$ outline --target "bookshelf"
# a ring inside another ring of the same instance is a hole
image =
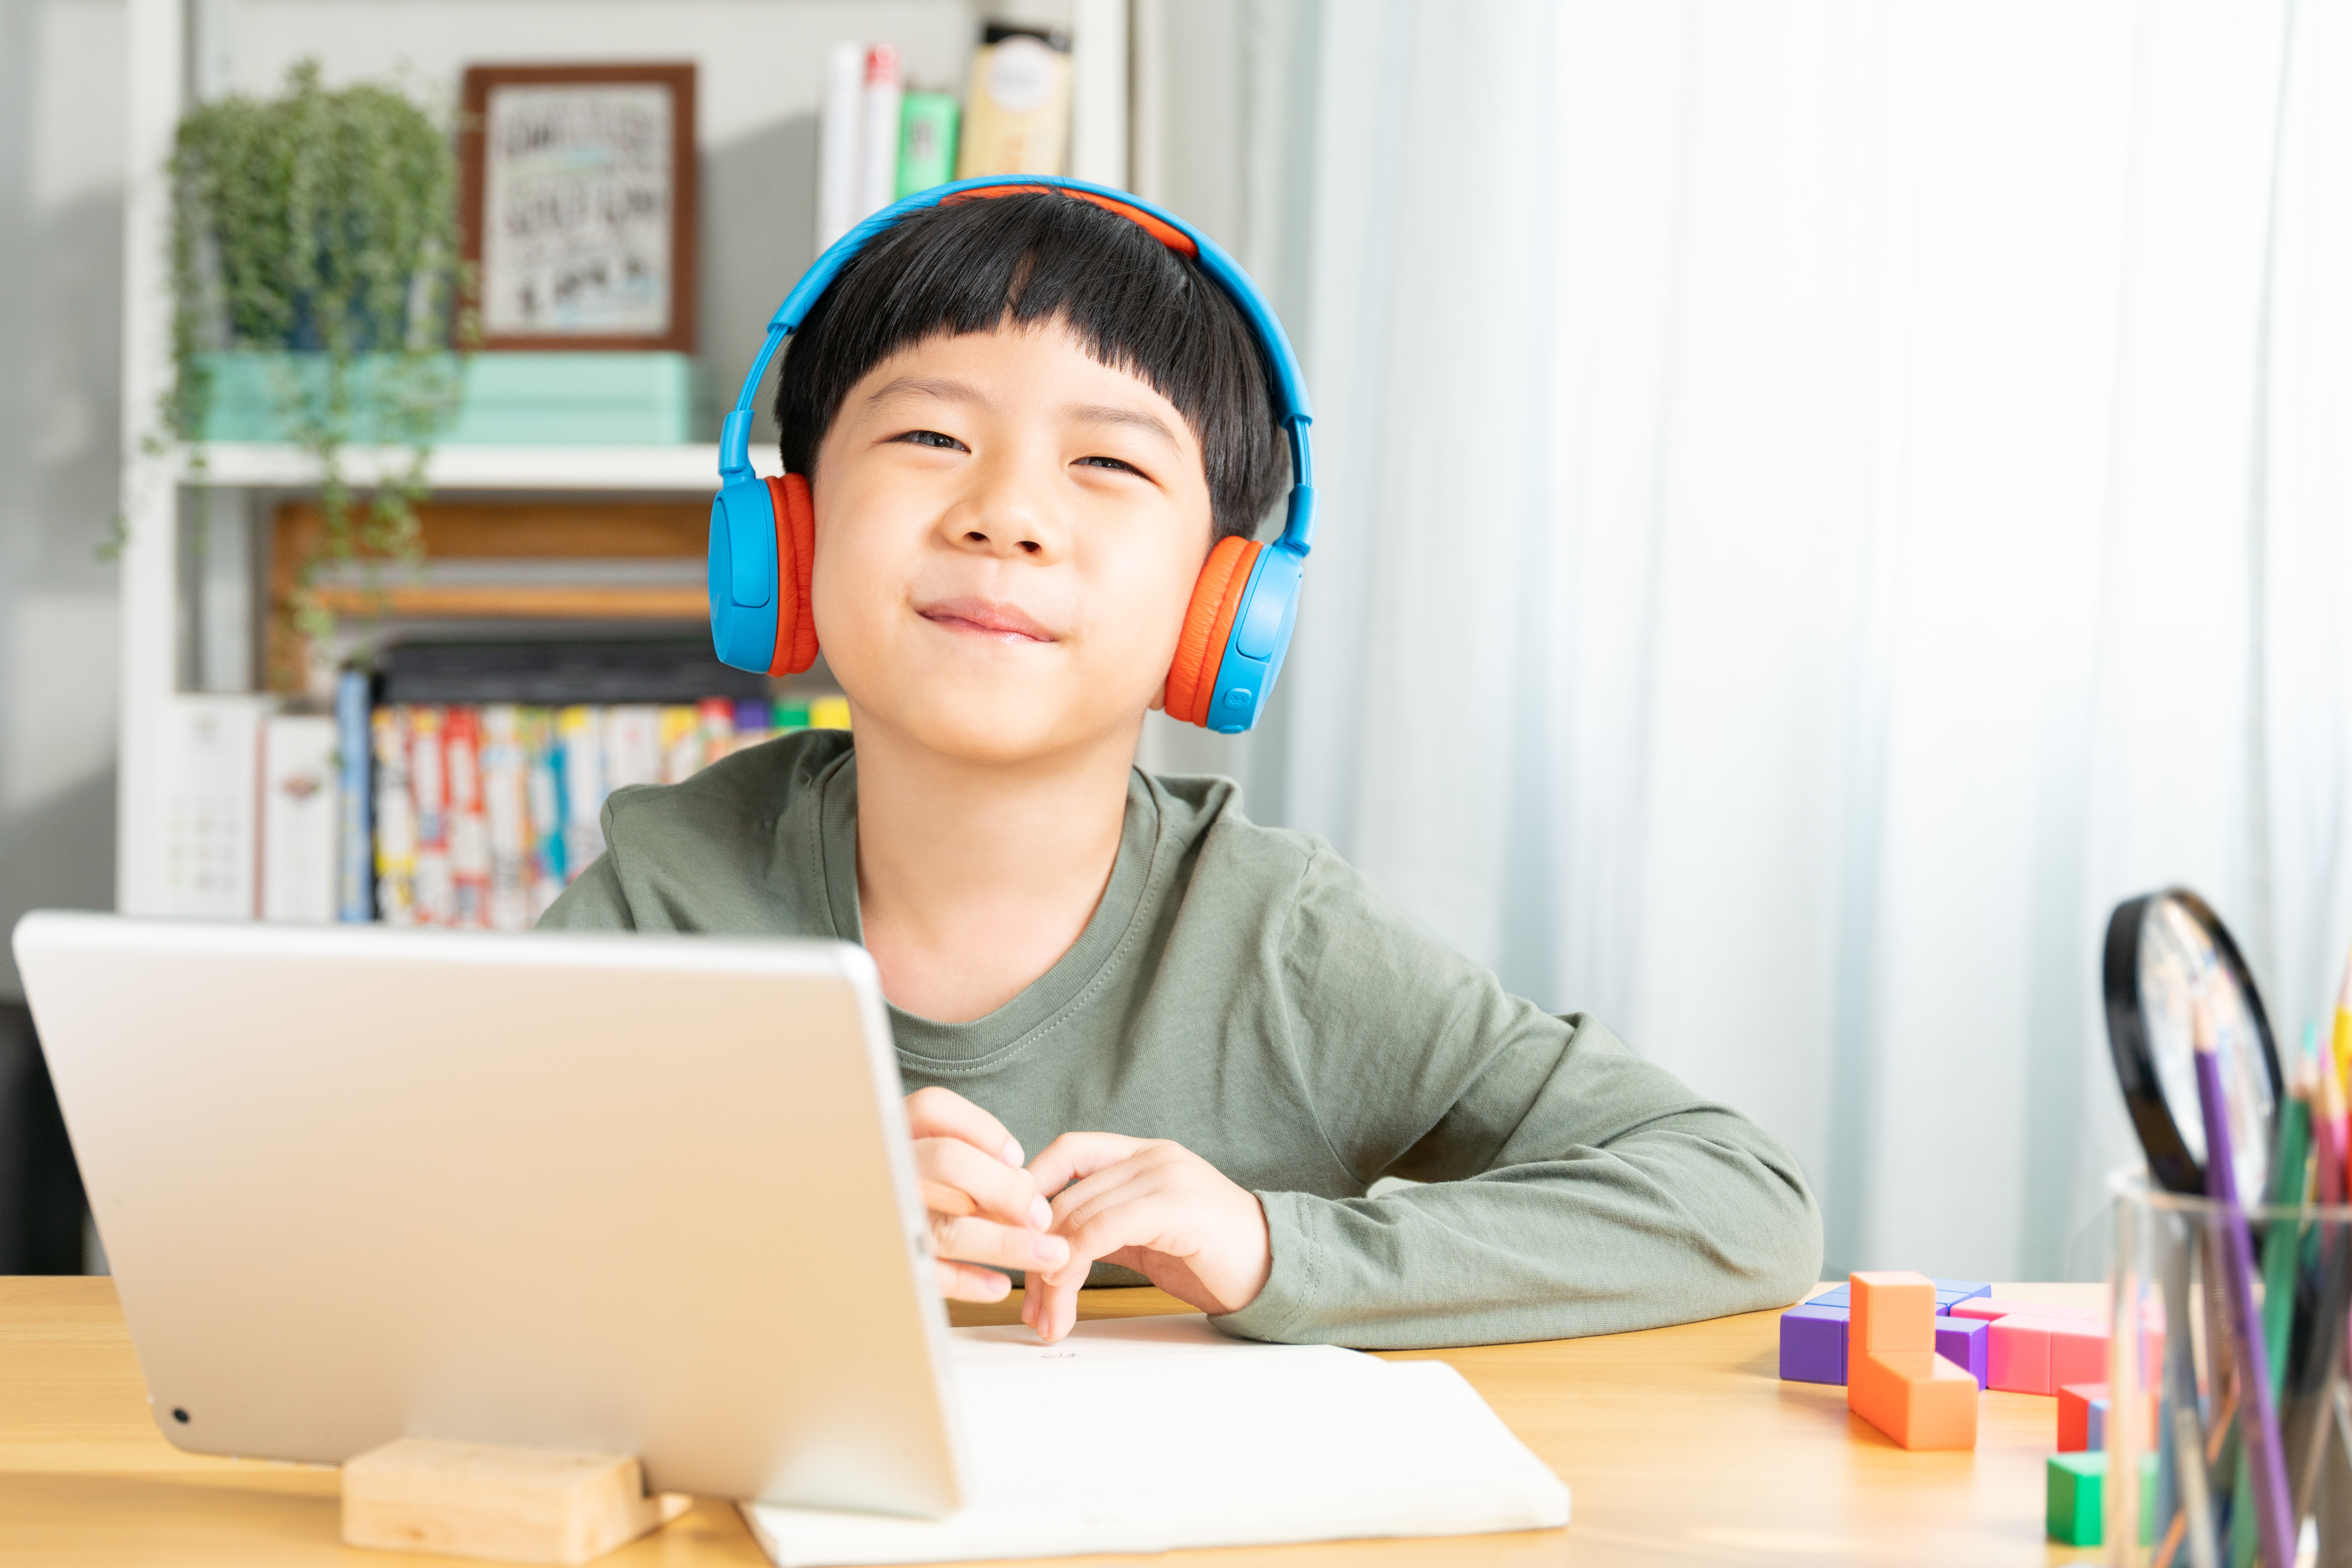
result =
[[[838,37],[896,41],[916,73],[957,86],[982,19],[1041,22],[1068,29],[1072,42],[1071,172],[1112,184],[1128,184],[1133,0],[622,0],[593,9],[593,29],[558,0],[366,0],[329,7],[276,0],[127,0],[121,503],[117,907],[127,913],[169,913],[163,870],[175,784],[170,743],[174,704],[194,692],[262,691],[274,658],[269,558],[279,531],[299,528],[316,472],[291,445],[214,443],[199,468],[185,450],[150,444],[159,394],[170,382],[169,193],[162,172],[184,105],[233,89],[268,89],[289,58],[318,53],[331,79],[403,73],[455,88],[457,67],[469,59],[696,58],[708,84],[700,131],[705,221],[700,363],[716,395],[730,401],[767,314],[810,257],[798,214],[814,204],[814,115],[824,47]],[[657,554],[666,568],[646,580],[562,584],[431,581],[392,590],[394,612],[422,616],[562,620],[576,627],[699,618],[700,588],[681,579],[675,531],[716,489],[717,447],[693,443],[667,446],[442,446],[427,469],[439,505],[427,525],[428,559],[590,557],[598,564]],[[613,529],[581,525],[575,549],[554,541],[546,520],[557,504],[577,518],[636,519],[638,547],[616,543]],[[343,454],[346,477],[362,485],[405,466],[404,452],[355,447]],[[324,597],[340,613],[365,606],[362,590],[329,585]],[[744,226],[735,237],[710,231],[714,209]],[[244,649],[241,676],[234,657],[205,661],[205,649]]]

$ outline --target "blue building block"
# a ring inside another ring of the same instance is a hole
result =
[[[1937,1319],[1935,1350],[1940,1356],[1971,1373],[1981,1389],[1988,1385],[1990,1321],[1946,1317]]]
[[[1847,1381],[1849,1315],[1844,1308],[1826,1308],[1810,1303],[1784,1311],[1780,1321],[1780,1374],[1782,1379],[1843,1385]]]
[[[2089,1451],[2104,1451],[2106,1447],[2105,1429],[2109,1403],[2105,1397],[2087,1401],[2086,1413],[2086,1445]]]
[[[1937,1279],[1932,1281],[1938,1295],[1952,1294],[1958,1300],[1990,1296],[1990,1284],[1986,1282],[1958,1280]]]
[[[1850,1305],[1850,1289],[1848,1286],[1841,1285],[1806,1301],[1803,1305],[1846,1310]]]

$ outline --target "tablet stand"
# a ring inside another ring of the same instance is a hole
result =
[[[647,1494],[639,1460],[630,1456],[404,1438],[356,1456],[342,1466],[342,1540],[350,1545],[538,1563],[583,1564],[677,1518],[690,1507],[692,1499],[676,1494]]]

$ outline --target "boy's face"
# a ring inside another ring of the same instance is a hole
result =
[[[879,722],[942,754],[987,763],[1035,759],[1132,730],[1159,700],[1193,584],[1211,544],[1212,511],[1199,442],[1174,406],[1140,379],[1094,361],[1059,322],[932,339],[886,359],[851,389],[819,448],[811,484],[816,525],[812,606],[822,649],[865,725]]]

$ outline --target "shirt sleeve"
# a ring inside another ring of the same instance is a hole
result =
[[[1281,973],[1293,1061],[1328,1146],[1365,1186],[1386,1174],[1424,1183],[1372,1197],[1260,1192],[1272,1238],[1273,1274],[1253,1303],[1213,1321],[1227,1332],[1252,1339],[1395,1349],[1523,1341],[1620,1331],[1785,1305],[1817,1279],[1822,1248],[1820,1213],[1797,1160],[1776,1140],[1733,1109],[1702,1099],[1664,1069],[1637,1058],[1589,1016],[1556,1017],[1503,992],[1492,973],[1420,933],[1327,849],[1310,860],[1283,938]]]
[[[637,928],[610,852],[600,856],[556,898],[536,923],[536,930],[613,932],[633,931]]]

